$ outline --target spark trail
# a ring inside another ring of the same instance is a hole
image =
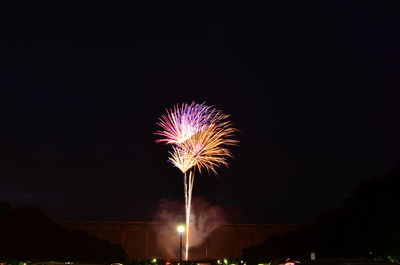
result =
[[[162,137],[155,142],[161,142],[172,145],[172,150],[169,157],[169,162],[182,171],[184,178],[185,212],[186,229],[185,260],[189,259],[190,220],[191,204],[195,170],[200,174],[205,170],[209,172],[217,173],[216,169],[221,166],[228,166],[228,159],[233,155],[227,147],[238,144],[238,141],[233,139],[236,130],[229,119],[229,115],[223,114],[221,111],[206,105],[194,103],[189,104],[185,103],[175,105],[173,109],[166,110],[166,114],[161,116],[157,124],[163,129],[154,133]]]
[[[186,232],[185,256],[185,259],[188,260],[189,248],[189,228],[190,222],[191,204],[192,194],[194,179],[194,175],[191,170],[188,174],[184,173],[184,182],[185,202],[185,209]]]

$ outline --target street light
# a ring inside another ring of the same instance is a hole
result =
[[[179,232],[180,244],[180,251],[179,249],[180,257],[180,262],[179,264],[181,265],[182,263],[182,235],[185,230],[185,226],[183,225],[179,225],[177,228],[178,234]]]

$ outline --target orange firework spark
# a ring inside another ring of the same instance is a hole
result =
[[[177,146],[173,147],[173,152],[171,152],[170,161],[184,173],[192,168],[196,168],[201,173],[203,168],[210,172],[217,173],[216,168],[222,165],[227,166],[228,164],[228,158],[233,156],[228,148],[231,145],[235,145],[239,142],[231,138],[236,130],[232,127],[230,121],[226,121],[209,125],[208,127],[198,132]]]

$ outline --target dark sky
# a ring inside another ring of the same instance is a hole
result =
[[[202,175],[195,180],[194,193],[210,203],[223,207],[233,221],[268,223],[309,223],[322,211],[338,207],[353,188],[363,181],[384,175],[400,163],[399,88],[399,17],[395,7],[349,1],[287,1],[269,1],[263,6],[234,5],[231,1],[220,7],[168,6],[162,1],[149,2],[149,6],[134,6],[133,2],[111,1],[11,1],[2,11],[0,90],[1,126],[0,131],[0,198],[16,204],[35,204],[55,219],[153,220],[161,200],[184,200],[181,173],[166,162],[168,148],[155,142],[156,121],[166,108],[183,101],[207,102],[229,113],[239,132],[240,145],[234,149],[235,158],[228,169],[221,169],[218,177]]]

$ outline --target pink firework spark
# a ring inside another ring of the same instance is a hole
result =
[[[179,144],[185,141],[211,123],[214,117],[218,115],[218,111],[210,107],[203,104],[198,104],[194,102],[190,104],[184,103],[175,105],[172,110],[166,110],[166,114],[162,115],[157,124],[163,129],[154,133],[163,137],[155,142],[163,142],[167,144]]]

